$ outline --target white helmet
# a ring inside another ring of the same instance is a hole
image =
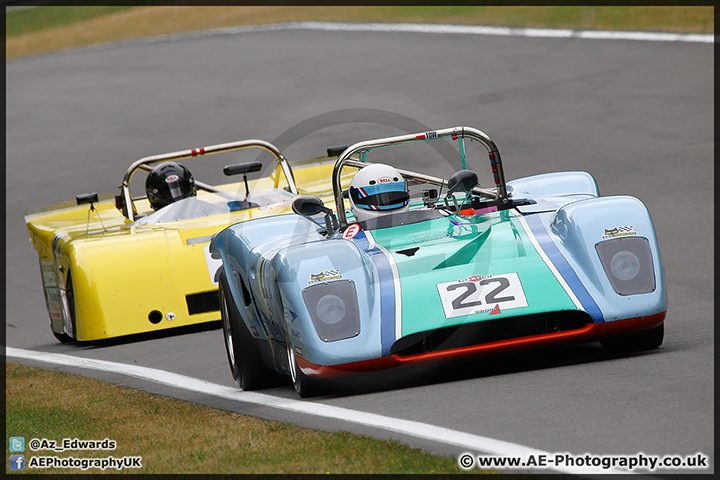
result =
[[[408,211],[409,196],[407,183],[400,173],[393,167],[382,164],[372,164],[363,168],[355,175],[350,184],[349,191],[349,196],[352,212],[357,221],[365,221],[372,218],[376,218],[387,213],[393,213]]]

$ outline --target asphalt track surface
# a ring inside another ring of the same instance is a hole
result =
[[[669,294],[665,343],[658,351],[616,357],[604,353],[598,344],[472,362],[437,370],[378,389],[314,398],[312,402],[436,425],[553,452],[612,454],[690,455],[700,452],[714,458],[714,427],[713,44],[400,33],[281,30],[134,42],[7,61],[6,272],[7,346],[160,369],[232,387],[220,330],[213,328],[99,346],[58,344],[49,330],[36,253],[28,242],[23,219],[24,210],[68,200],[88,191],[115,193],[128,164],[142,156],[250,138],[276,141],[290,159],[320,155],[327,147],[403,132],[419,124],[437,128],[468,124],[489,133],[501,150],[508,179],[552,171],[585,170],[595,176],[603,195],[635,195],[649,207],[657,230]],[[384,438],[397,438],[381,430],[214,398],[116,374],[23,361],[27,364],[69,371],[213,406],[315,428],[351,430]],[[439,443],[402,437],[408,443],[455,456],[462,452]],[[263,392],[277,397],[296,398],[290,383]]]

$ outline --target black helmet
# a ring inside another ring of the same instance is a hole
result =
[[[174,162],[165,162],[155,167],[148,176],[146,180],[146,191],[147,197],[153,209],[157,210],[178,200],[195,195],[197,189],[192,175],[187,168]]]

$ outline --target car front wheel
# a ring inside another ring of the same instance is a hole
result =
[[[312,379],[303,373],[298,365],[296,356],[289,340],[287,346],[289,368],[293,384],[296,391],[300,396],[304,398],[318,395],[322,393],[321,387],[318,381]]]
[[[263,362],[257,341],[252,337],[240,315],[232,299],[226,277],[223,272],[220,277],[219,297],[220,303],[222,327],[228,361],[234,380],[245,391],[267,387],[276,376]]]

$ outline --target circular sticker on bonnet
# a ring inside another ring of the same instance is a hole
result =
[[[349,225],[342,235],[342,238],[347,239],[351,239],[355,237],[360,231],[360,227],[359,224],[355,223],[350,225]]]

